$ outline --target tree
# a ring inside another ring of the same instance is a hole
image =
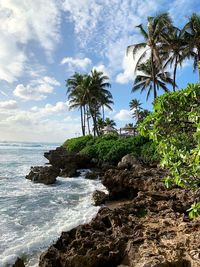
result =
[[[139,115],[142,109],[141,107],[142,103],[140,103],[140,101],[136,99],[132,99],[129,104],[130,109],[133,113],[133,118],[135,118],[137,123],[138,120],[139,118]]]
[[[161,37],[162,39],[161,49],[161,53],[164,57],[166,60],[164,67],[168,66],[173,67],[173,91],[175,91],[176,85],[176,77],[177,69],[178,65],[182,66],[182,64],[185,58],[189,58],[190,54],[191,53],[188,53],[187,43],[184,37],[184,31],[174,27],[169,33],[163,33]]]
[[[94,131],[94,135],[99,135],[97,124],[97,119],[100,113],[100,109],[102,106],[104,111],[104,106],[111,110],[112,110],[111,105],[112,103],[113,105],[112,95],[109,90],[106,89],[111,87],[110,83],[106,80],[110,79],[105,75],[103,73],[96,70],[92,70],[90,75],[91,77],[91,83],[88,96],[89,109],[93,120]]]
[[[73,74],[68,80],[66,80],[67,91],[70,107],[70,109],[76,108],[80,109],[81,117],[81,124],[82,134],[85,135],[85,120],[84,111],[86,103],[86,101],[83,83],[86,76],[78,73]]]
[[[200,68],[198,68],[198,64],[200,63],[200,25],[200,15],[193,13],[189,20],[189,22],[185,25],[184,30],[185,28],[185,39],[187,40],[190,53],[193,58],[194,62],[194,70],[198,69],[199,75],[199,82],[200,80]]]
[[[104,122],[105,124],[105,126],[109,126],[112,127],[116,126],[116,125],[115,121],[109,118],[106,118]]]
[[[133,86],[132,91],[133,92],[140,90],[142,92],[143,92],[148,89],[147,94],[147,101],[152,91],[153,91],[154,96],[154,100],[157,96],[157,92],[160,88],[161,89],[165,92],[169,92],[169,91],[166,85],[168,83],[172,85],[173,81],[170,76],[170,73],[164,70],[165,71],[160,71],[159,68],[154,66],[154,73],[155,77],[152,76],[152,65],[151,60],[147,60],[146,62],[139,65],[138,64],[137,70],[143,73],[141,74],[137,74],[136,78],[135,78]]]
[[[169,17],[168,13],[162,13],[154,17],[148,17],[148,22],[146,31],[145,29],[142,24],[141,24],[137,26],[139,29],[141,34],[144,38],[144,42],[128,46],[127,50],[128,54],[132,49],[133,56],[135,57],[136,53],[141,50],[143,50],[141,55],[138,60],[136,66],[136,70],[138,65],[142,63],[143,59],[147,56],[148,50],[150,53],[151,66],[152,87],[154,93],[154,97],[155,99],[157,95],[156,90],[157,90],[156,79],[156,70],[159,69],[163,69],[159,51],[160,47],[159,44],[161,40],[161,34],[169,32],[172,26],[171,18]]]

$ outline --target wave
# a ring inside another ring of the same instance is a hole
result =
[[[41,149],[54,148],[62,144],[58,143],[39,143],[23,142],[11,142],[3,141],[5,142],[0,142],[0,149],[16,148],[23,149],[23,148],[25,149],[29,148],[32,149],[36,148],[34,149]]]

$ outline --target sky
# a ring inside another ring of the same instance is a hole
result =
[[[65,81],[75,72],[88,73],[94,68],[103,72],[110,77],[111,91],[114,101],[113,111],[107,111],[107,116],[115,120],[118,128],[128,123],[134,123],[129,108],[129,101],[134,98],[139,99],[143,107],[152,110],[152,97],[146,103],[146,95],[138,92],[133,94],[131,90],[135,75],[134,71],[135,61],[131,55],[126,56],[126,46],[140,42],[142,38],[135,26],[142,23],[146,25],[146,16],[152,16],[164,11],[169,12],[176,26],[182,27],[193,12],[200,12],[199,0],[75,0],[0,0],[0,141],[55,142],[62,142],[68,138],[81,135],[79,110],[69,110],[69,104],[66,94]],[[192,73],[192,61],[186,61],[178,71],[177,82],[180,88],[186,87],[187,83],[193,83],[198,81],[197,73]]]

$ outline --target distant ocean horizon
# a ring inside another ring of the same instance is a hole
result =
[[[27,259],[27,267],[38,267],[38,258],[41,252],[43,251],[59,237],[62,231],[67,231],[80,224],[88,222],[95,216],[99,208],[92,205],[91,202],[92,193],[97,189],[105,189],[99,180],[96,181],[84,179],[85,170],[82,170],[80,176],[75,178],[64,178],[58,177],[55,184],[48,186],[41,184],[35,184],[24,178],[29,171],[31,166],[42,165],[46,164],[47,160],[43,156],[44,152],[57,147],[61,143],[26,142],[0,141],[0,245],[0,267],[6,267],[13,263],[18,256]]]

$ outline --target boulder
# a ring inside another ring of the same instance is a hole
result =
[[[17,259],[13,266],[11,267],[25,267],[24,261],[22,259],[18,258]]]
[[[128,155],[124,156],[118,164],[118,168],[121,169],[134,169],[136,170],[141,169],[141,164],[137,158],[131,154],[126,154]]]
[[[49,152],[45,152],[44,155],[44,157],[48,159],[50,164],[53,166],[55,166],[56,168],[65,169],[69,167],[67,166],[72,164],[70,163],[76,164],[77,169],[86,168],[89,166],[90,162],[90,160],[84,156],[77,154],[70,153],[63,147],[59,147],[54,150],[50,150]]]
[[[76,163],[72,162],[66,165],[64,169],[61,169],[60,176],[63,177],[75,177],[79,175],[79,171],[78,173],[77,170],[78,168]]]
[[[25,178],[30,180],[36,183],[42,183],[47,185],[55,183],[56,179],[59,175],[60,173],[60,169],[56,168],[52,166],[38,166],[34,167],[31,167],[30,173],[25,177]]]
[[[93,171],[88,171],[85,176],[86,179],[95,180],[99,178],[99,172]]]
[[[92,196],[94,205],[97,206],[99,206],[105,203],[106,200],[108,200],[108,196],[105,192],[97,190],[96,189]]]

